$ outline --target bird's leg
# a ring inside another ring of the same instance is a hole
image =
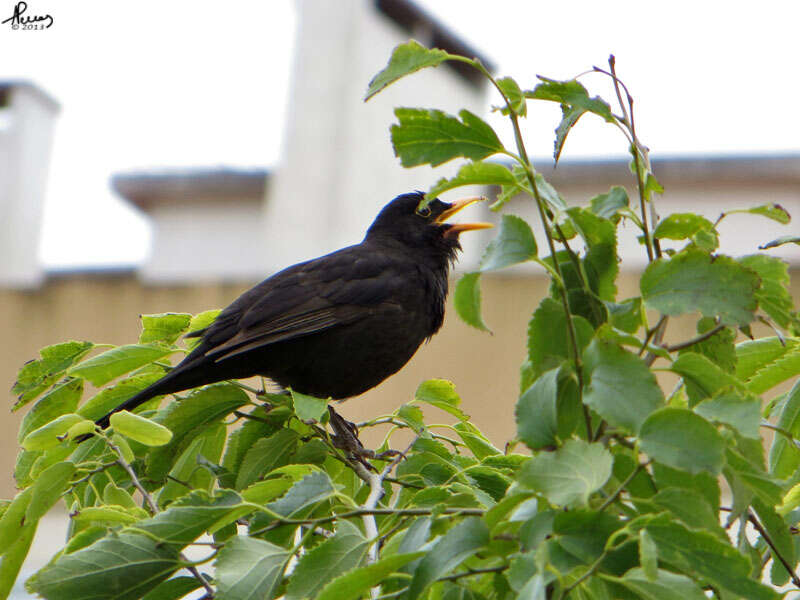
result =
[[[372,450],[365,448],[358,438],[358,427],[353,423],[346,420],[337,413],[331,405],[327,405],[330,417],[330,424],[333,431],[332,441],[334,446],[345,451],[350,456],[362,464],[369,469],[375,470],[365,459],[369,458],[382,460],[402,454],[395,450],[390,450],[377,454]]]

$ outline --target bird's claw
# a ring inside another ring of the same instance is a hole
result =
[[[378,453],[363,446],[358,437],[358,427],[353,423],[342,418],[329,404],[328,408],[330,416],[330,424],[334,434],[331,438],[334,446],[346,452],[349,458],[356,460],[369,470],[374,471],[374,467],[368,463],[366,459],[386,460],[404,454],[396,450],[388,450]]]

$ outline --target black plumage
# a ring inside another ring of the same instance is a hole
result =
[[[483,223],[451,225],[443,221],[477,198],[451,204],[436,200],[420,211],[416,210],[423,196],[420,192],[400,195],[382,209],[361,243],[285,269],[245,292],[223,310],[210,327],[190,334],[201,342],[169,373],[97,421],[105,428],[113,411],[131,410],[154,397],[220,381],[261,375],[302,393],[323,398],[342,399],[358,395],[381,382],[404,366],[424,340],[435,334],[442,325],[448,286],[448,270],[461,247],[457,236],[463,231],[491,226]]]

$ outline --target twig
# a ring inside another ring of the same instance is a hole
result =
[[[800,587],[800,581],[793,568],[782,554],[778,550],[769,535],[755,516],[749,509],[747,515],[748,519],[770,548],[774,556],[778,559],[788,572],[792,581],[795,586]]]
[[[436,581],[455,581],[462,578],[481,574],[502,572],[508,569],[510,565],[499,565],[501,566],[476,569],[470,569],[466,571],[439,578]]]
[[[652,338],[662,325],[667,318],[665,315],[662,315],[658,322],[652,329],[648,329],[644,340],[641,347],[638,355],[642,356],[644,352],[647,348]]]
[[[485,509],[471,508],[446,508],[438,510],[419,508],[404,509],[376,508],[369,510],[360,508],[349,511],[314,519],[278,519],[263,528],[250,532],[250,536],[256,536],[284,525],[318,525],[342,519],[361,517],[367,514],[377,515],[415,516],[443,515],[475,516],[483,516],[487,513]]]
[[[650,462],[649,460],[644,463],[639,464],[626,478],[615,492],[605,500],[603,504],[599,507],[598,512],[602,512],[616,500],[630,483]]]
[[[391,472],[404,456],[408,453],[420,437],[416,435],[404,452],[397,455],[378,473],[369,473],[363,465],[357,464],[368,474],[370,491],[362,509],[369,511],[374,510],[384,494],[383,481]],[[367,538],[373,540],[367,554],[366,564],[372,564],[378,561],[380,540],[376,520],[374,514],[364,514],[363,519]],[[371,589],[370,596],[374,599],[379,597],[381,592],[380,584]]]
[[[142,485],[132,467],[124,458],[119,448],[110,440],[106,438],[106,443],[109,447],[118,457],[117,462],[128,474],[132,483],[142,496],[150,512],[154,515],[159,512],[158,506],[152,497]],[[185,563],[185,567],[201,584],[205,589],[209,598],[213,598],[215,594],[215,590],[206,579],[188,559],[183,553],[179,553],[178,557],[181,562]]]
[[[712,337],[721,331],[726,327],[724,324],[720,324],[710,330],[694,338],[681,343],[669,346],[665,346],[665,349],[669,352],[673,352],[681,350],[702,342]]]

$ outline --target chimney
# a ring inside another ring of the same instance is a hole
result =
[[[0,84],[0,287],[33,288],[40,284],[43,278],[43,269],[39,259],[39,245],[42,228],[44,205],[55,120],[60,108],[58,103],[42,90],[29,82],[6,81]]]

